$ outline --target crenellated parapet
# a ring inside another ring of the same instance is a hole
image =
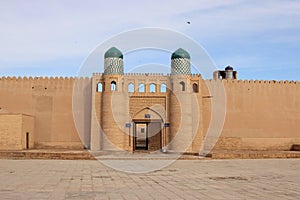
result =
[[[54,90],[59,91],[59,90],[66,91],[72,91],[72,89],[75,83],[81,85],[91,82],[91,78],[87,77],[78,77],[80,78],[74,77],[31,77],[33,76],[26,77],[4,76],[0,78],[0,88],[7,90],[17,90],[22,87],[22,92],[24,92],[30,90],[34,91],[43,89],[44,91],[51,89],[52,93]]]
[[[216,79],[218,80],[207,79],[206,82],[223,82],[225,84],[265,84],[269,85],[284,84],[300,84],[300,82],[299,81],[289,80],[246,80],[228,79]]]
[[[298,81],[281,80],[277,81],[278,80],[229,80],[223,79],[222,82],[226,84],[232,84],[230,83],[234,84],[238,83],[239,84],[264,84],[268,85],[285,84],[299,84],[300,82]]]
[[[165,74],[161,73],[125,73],[124,76],[167,76]]]
[[[202,77],[201,74],[177,74],[179,75],[175,74],[167,73],[168,74],[162,73],[145,73],[147,72],[142,73],[136,72],[132,72],[134,73],[124,73],[123,77],[132,76],[167,76],[165,77],[175,76],[188,77],[186,78],[190,77],[194,77],[192,78],[198,77]],[[105,73],[94,72],[93,74],[92,72],[92,76],[103,76],[104,74]]]

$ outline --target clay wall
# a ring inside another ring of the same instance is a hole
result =
[[[30,149],[34,148],[34,127],[35,121],[34,117],[27,115],[22,114],[22,119],[21,119],[22,124],[21,133],[20,132],[21,136],[22,149]],[[28,137],[27,135],[28,133]],[[28,141],[28,145],[27,143]]]
[[[289,150],[293,144],[300,143],[300,83],[291,81],[259,81],[223,80],[227,98],[226,109],[226,117],[224,126],[221,137],[214,149],[229,149],[237,150],[241,149],[248,150]]]
[[[0,150],[21,150],[22,148],[21,136],[22,116],[19,114],[1,114],[0,117]]]
[[[29,137],[27,138],[29,139],[28,148],[33,148],[34,142],[34,118],[31,116],[20,114],[19,113],[13,114],[7,114],[1,113],[0,116],[0,150],[22,150],[27,148],[26,141],[26,133],[30,133]]]
[[[72,97],[74,84],[77,79],[73,78],[59,78],[27,77],[22,78],[20,77],[2,77],[0,80],[0,113],[21,113],[34,116],[35,120],[34,131],[34,148],[82,148],[83,145],[77,132],[73,118],[72,105]],[[78,85],[83,85],[79,88],[84,88],[84,92],[90,90],[89,85],[90,79],[78,79]],[[84,127],[88,130],[90,126],[88,127]],[[91,98],[87,96],[86,98]]]
[[[159,104],[165,109],[166,115],[165,121],[170,123],[170,128],[166,128],[167,143],[174,139],[178,131],[184,132],[188,139],[194,138],[192,145],[186,151],[198,152],[210,124],[212,113],[211,109],[214,96],[207,88],[223,83],[226,94],[226,116],[221,136],[214,149],[247,150],[289,150],[293,144],[300,143],[300,82],[284,81],[261,81],[221,80],[216,84],[214,80],[202,80],[201,76],[194,75],[182,79],[186,81],[187,92],[181,92],[178,77],[174,80],[167,76],[156,74],[127,74],[121,77],[105,76],[98,74],[94,80],[87,78],[31,78],[1,77],[0,82],[0,113],[6,114],[11,113],[19,113],[26,114],[20,121],[16,122],[17,118],[11,119],[7,116],[8,121],[24,124],[23,126],[18,126],[23,134],[20,138],[23,142],[20,146],[12,148],[24,148],[24,132],[29,132],[30,147],[39,148],[67,148],[71,149],[89,147],[90,143],[95,146],[95,150],[101,149],[101,145],[107,147],[108,141],[103,139],[97,126],[118,133],[116,146],[125,149],[130,142],[125,124],[130,121],[134,114],[144,107],[150,107],[155,104]],[[128,83],[134,83],[136,90],[140,83],[145,83],[145,93],[141,94],[137,92],[128,93]],[[117,82],[118,87],[116,92],[110,92],[110,82],[114,78]],[[1,134],[1,146],[5,147],[4,140],[10,141],[10,135]],[[200,90],[196,93],[191,91],[191,85],[196,82]],[[166,93],[161,93],[159,87],[163,82],[168,88]],[[96,92],[98,81],[103,83],[103,92]],[[156,83],[156,92],[150,92],[150,83]],[[1,121],[0,128],[6,124]],[[34,116],[29,119],[26,115]],[[174,143],[175,147],[181,144]],[[181,127],[189,127],[183,130]],[[74,109],[77,116],[73,114]],[[75,95],[75,100],[71,97]]]

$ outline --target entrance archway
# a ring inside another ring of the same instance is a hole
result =
[[[133,151],[145,150],[150,151],[156,151],[162,149],[164,129],[163,123],[164,121],[163,119],[158,112],[153,110],[149,108],[145,108],[141,110],[132,118],[133,124]]]

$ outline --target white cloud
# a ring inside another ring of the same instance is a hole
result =
[[[99,43],[120,32],[135,28],[148,27],[158,27],[172,29],[185,33],[198,41],[204,41],[208,45],[212,44],[217,48],[223,49],[225,47],[215,45],[221,42],[222,45],[230,45],[232,39],[246,45],[255,43],[259,46],[262,41],[267,41],[271,43],[299,43],[300,39],[298,32],[300,28],[300,2],[291,0],[283,1],[278,0],[252,1],[230,0],[186,0],[160,1],[116,0],[111,2],[105,1],[58,0],[54,1],[22,0],[0,1],[0,63],[8,63],[42,61],[49,62],[62,59],[71,59],[77,57],[84,57]],[[240,66],[247,61],[255,63],[262,61],[254,56],[260,53],[263,57],[263,52],[254,52],[249,55],[239,55],[227,61],[236,59],[235,63]],[[225,62],[226,51],[219,59]],[[192,24],[187,24],[188,20]]]

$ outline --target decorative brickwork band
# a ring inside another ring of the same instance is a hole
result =
[[[105,58],[104,69],[104,74],[119,74],[123,75],[124,73],[123,63],[123,59],[121,58],[111,57],[107,57],[109,58]]]
[[[172,75],[177,74],[191,74],[190,61],[189,59],[185,58],[176,58],[171,60],[171,73]]]

